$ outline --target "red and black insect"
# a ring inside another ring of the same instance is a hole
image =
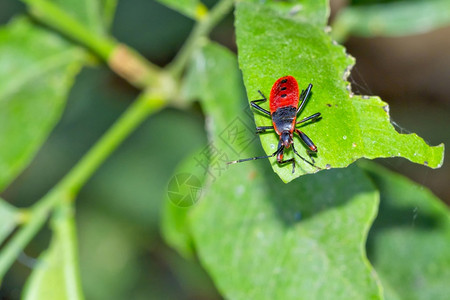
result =
[[[252,160],[268,158],[276,156],[279,164],[287,163],[291,162],[293,167],[292,174],[295,170],[295,159],[293,158],[287,160],[283,160],[284,150],[291,146],[294,153],[307,163],[314,167],[321,169],[314,165],[314,161],[310,155],[312,163],[300,155],[294,147],[293,134],[297,133],[302,140],[312,152],[317,153],[317,148],[309,137],[303,132],[296,128],[296,124],[317,120],[322,114],[316,113],[299,121],[296,121],[298,115],[304,107],[313,87],[310,83],[305,91],[303,89],[299,97],[299,91],[298,84],[295,78],[291,76],[286,76],[278,79],[274,84],[271,90],[269,104],[270,102],[270,112],[256,104],[258,103],[268,101],[261,91],[257,91],[261,94],[262,99],[251,101],[251,106],[266,115],[270,116],[272,120],[273,126],[258,126],[256,134],[263,133],[267,130],[274,129],[280,138],[277,150],[271,155],[248,158],[229,162],[228,164],[238,163]]]

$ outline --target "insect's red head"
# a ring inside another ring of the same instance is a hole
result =
[[[283,131],[280,137],[281,142],[285,148],[289,148],[293,141],[293,134],[288,131]]]

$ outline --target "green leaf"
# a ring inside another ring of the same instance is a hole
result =
[[[323,117],[319,121],[299,127],[317,144],[318,152],[315,157],[316,165],[323,169],[345,167],[362,157],[369,158],[400,156],[420,164],[435,168],[442,164],[444,145],[430,147],[416,134],[399,134],[390,123],[387,104],[376,97],[355,96],[348,92],[349,85],[346,81],[353,59],[345,54],[344,48],[335,44],[321,26],[302,21],[298,18],[291,18],[289,14],[282,15],[279,11],[258,3],[238,2],[236,12],[236,31],[240,66],[242,70],[249,100],[259,99],[258,89],[268,96],[274,82],[282,76],[291,75],[297,79],[301,89],[305,89],[310,82],[314,85],[313,92],[301,114],[302,118],[320,112]],[[294,175],[289,165],[279,165],[274,157],[271,160],[273,168],[283,181],[288,182],[299,176],[317,171],[296,157],[298,166]],[[266,154],[272,154],[276,149],[279,140],[276,134],[271,132],[259,135]],[[262,114],[256,113],[254,118],[258,126],[271,126],[271,120]],[[307,157],[307,149],[298,138],[294,138],[297,149],[303,156]],[[292,151],[287,151],[285,159],[292,157]],[[267,108],[269,104],[262,104]]]
[[[102,35],[106,35],[112,23],[117,3],[117,0],[52,0],[51,2],[55,3],[58,7],[73,17],[79,22],[96,33]]]
[[[448,281],[450,277],[450,216],[448,207],[438,199],[427,189],[400,175],[391,172],[373,163],[366,162],[359,164],[373,180],[381,195],[381,202],[378,216],[370,233],[368,244],[369,257],[378,273],[386,292],[386,299],[447,299],[450,292]]]
[[[0,30],[0,139],[2,143],[0,149],[0,192],[28,164],[58,120],[62,112],[68,92],[84,58],[84,53],[81,49],[74,47],[59,36],[35,26],[26,19],[20,19],[14,21]]]
[[[349,35],[368,37],[379,36],[402,36],[412,34],[417,34],[427,32],[450,24],[450,2],[447,0],[417,0],[415,1],[398,1],[387,3],[372,4],[368,5],[349,6],[341,10],[338,14],[332,26],[333,30],[332,35],[336,40],[341,41]]]
[[[71,299],[83,299],[80,282],[78,267],[78,260],[76,252],[76,232],[73,213],[71,208],[71,204],[64,203],[57,208],[52,219],[52,224],[53,236],[49,248],[39,257],[37,266],[33,270],[27,282],[24,292],[23,298],[27,300],[40,299],[56,300]]]
[[[208,13],[208,10],[206,6],[198,0],[156,0],[159,2],[166,5],[183,14],[193,19],[200,20]]]
[[[365,257],[364,244],[369,227],[376,214],[379,195],[364,174],[354,167],[341,170],[334,170],[303,178],[288,186],[281,182],[265,168],[258,168],[254,165],[246,165],[230,170],[214,184],[194,210],[191,219],[191,225],[200,259],[226,298],[235,299],[380,299],[382,295],[374,273]]]
[[[379,299],[381,293],[374,273],[365,257],[364,244],[369,227],[376,213],[378,202],[378,193],[361,171],[355,167],[343,170],[328,171],[314,176],[307,176],[293,184],[285,185],[270,171],[266,161],[256,161],[229,166],[226,171],[209,173],[204,189],[204,194],[197,205],[189,209],[187,216],[183,216],[181,229],[189,230],[201,262],[209,273],[224,296],[231,299]],[[231,157],[229,128],[236,116],[244,122],[246,118],[242,96],[242,87],[235,58],[230,52],[214,44],[209,44],[196,54],[190,72],[196,75],[201,103],[207,116],[207,129],[215,149],[220,149]],[[255,152],[256,143],[250,142],[240,155],[244,156]],[[242,133],[241,141],[247,141],[255,135],[253,129]],[[214,170],[212,161],[210,171]]]
[[[287,18],[301,22],[311,24],[318,26],[327,26],[327,19],[329,15],[329,9],[328,0],[297,0],[275,1],[246,0],[246,2],[251,2],[255,4],[260,4],[262,1],[264,6],[271,9],[277,14],[279,18]]]
[[[19,220],[19,217],[17,209],[13,206],[11,205],[7,202],[0,198],[0,221],[1,219],[0,226],[0,246],[3,242],[15,228]]]

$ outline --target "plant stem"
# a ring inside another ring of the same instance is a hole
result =
[[[207,16],[200,21],[196,23],[190,35],[180,51],[171,64],[167,68],[170,73],[176,78],[180,76],[192,54],[198,46],[200,41],[205,38],[218,22],[222,20],[225,15],[230,11],[233,5],[234,0],[222,0],[215,5],[207,15]]]
[[[163,107],[165,103],[160,97],[143,93],[108,131],[104,135],[65,178],[62,180],[61,185],[73,195],[77,194],[79,190],[99,166],[117,147],[149,114],[154,113]]]
[[[7,271],[14,262],[16,258],[29,242],[36,234],[38,230],[42,227],[46,220],[51,206],[49,204],[55,203],[56,194],[51,192],[41,200],[37,204],[30,213],[29,222],[24,225],[4,247],[0,253],[0,279],[3,278]]]
[[[79,190],[91,176],[95,171],[132,131],[138,127],[149,115],[158,111],[166,104],[160,92],[144,92],[124,113],[116,122],[100,139],[71,171],[43,198],[34,205],[30,212],[29,222],[25,224],[20,229],[4,247],[0,253],[0,278],[2,278],[20,253],[43,225],[53,207],[62,201],[66,201],[74,199]]]
[[[41,21],[72,39],[82,44],[91,50],[109,64],[113,70],[136,87],[143,89],[149,87],[151,82],[154,82],[159,77],[160,68],[151,63],[138,53],[118,43],[113,39],[100,34],[82,24],[78,20],[56,5],[52,2],[47,0],[21,0],[28,4],[33,15]]]
[[[94,31],[87,28],[72,16],[67,13],[52,2],[45,0],[21,0],[29,5],[32,14],[41,21],[62,33],[75,40],[81,42],[88,47],[104,59],[107,60],[115,47],[115,42],[108,38],[100,36]]]

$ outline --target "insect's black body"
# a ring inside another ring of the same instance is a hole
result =
[[[287,131],[292,132],[296,118],[296,114],[297,108],[292,106],[286,106],[288,107],[283,107],[279,108],[274,112],[271,115],[272,121],[274,125],[275,129],[276,127],[279,132]]]
[[[299,95],[298,83],[293,76],[285,76],[277,80],[273,86],[270,95],[270,112],[256,104],[259,102],[263,102],[267,101],[266,97],[259,91],[263,98],[258,100],[251,101],[251,106],[263,113],[270,116],[272,120],[273,126],[263,126],[257,127],[257,133],[262,133],[269,129],[274,129],[280,138],[277,150],[271,155],[238,160],[230,162],[228,164],[238,163],[246,161],[276,156],[279,164],[291,162],[293,167],[292,174],[295,170],[295,159],[293,158],[287,160],[283,160],[284,150],[292,146],[294,153],[307,163],[319,169],[318,167],[314,165],[314,160],[310,157],[313,162],[308,161],[299,154],[294,147],[293,137],[295,131],[312,152],[317,152],[317,148],[308,136],[301,131],[295,128],[296,124],[302,123],[311,120],[317,120],[321,114],[317,113],[305,118],[300,121],[296,122],[297,116],[304,106],[312,88],[312,84],[309,84],[306,90]]]

